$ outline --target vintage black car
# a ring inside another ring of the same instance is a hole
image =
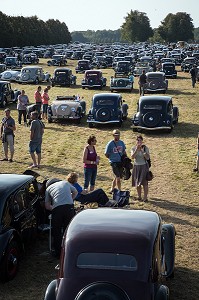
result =
[[[86,72],[85,70],[85,75],[83,79],[81,85],[82,83],[82,89],[89,88],[96,88],[101,89],[106,86],[107,79],[104,77],[103,76],[101,71],[99,70],[87,70]]]
[[[0,81],[0,105],[1,107],[5,107],[8,103],[16,102],[17,100],[18,94],[19,96],[19,91],[17,90],[14,91],[11,86],[11,83],[7,81]]]
[[[138,102],[137,107],[137,113],[133,116],[132,120],[133,126],[133,131],[150,130],[148,131],[161,130],[165,130],[171,132],[174,126],[174,124],[178,124],[179,111],[177,106],[173,106],[172,97],[168,96],[141,96]]]
[[[81,122],[81,118],[85,115],[86,111],[86,103],[85,101],[76,99],[75,96],[57,96],[53,101],[48,107],[48,123],[52,123],[54,121],[60,121],[73,120],[79,123]]]
[[[171,224],[163,224],[161,218],[156,212],[140,210],[117,209],[105,208],[100,208],[96,209],[88,209],[81,212],[74,217],[64,235],[62,246],[62,251],[57,279],[52,281],[47,288],[44,300],[92,300],[96,299],[109,300],[169,300],[169,289],[164,283],[165,279],[174,276],[175,253],[175,227]]]
[[[165,63],[162,63],[161,71],[165,73],[165,77],[167,78],[171,78],[176,79],[177,77],[177,70],[175,68],[175,63],[167,62],[163,62]]]
[[[75,69],[76,73],[83,73],[87,70],[88,70],[92,69],[91,64],[89,60],[83,59],[84,60],[79,60],[77,65]]]
[[[186,57],[183,61],[181,65],[181,70],[184,72],[189,72],[192,67],[197,64],[197,62],[196,58],[192,57]]]
[[[4,63],[6,64],[7,68],[13,68],[21,66],[21,65],[18,60],[17,57],[6,57]]]
[[[115,73],[115,77],[119,77],[124,75],[128,76],[131,70],[131,65],[129,61],[118,61],[115,65],[114,69]]]
[[[52,60],[47,61],[47,65],[50,66],[66,66],[67,60],[63,57],[65,56],[57,54],[52,56]]]
[[[91,128],[96,124],[107,124],[111,123],[120,125],[121,127],[123,120],[127,119],[128,111],[128,105],[123,103],[122,97],[120,94],[102,93],[100,94],[95,94],[92,99],[91,110],[90,108],[89,113],[87,119],[90,129]]]
[[[13,279],[16,275],[19,265],[19,260],[22,255],[27,243],[31,241],[36,235],[38,226],[39,225],[38,212],[40,205],[39,184],[34,176],[30,175],[6,174],[0,174],[0,271],[0,279],[3,281],[7,281]]]
[[[147,72],[146,75],[146,83],[144,86],[144,93],[151,92],[159,92],[166,93],[166,92],[168,88],[168,80],[166,80],[164,72]]]
[[[131,92],[133,90],[134,76],[132,75],[128,76],[120,76],[116,77],[116,78],[112,76],[110,82],[110,88],[111,92],[116,91],[127,91]]]
[[[56,70],[55,68],[53,75],[51,79],[52,85],[53,86],[61,86],[70,87],[72,85],[76,85],[76,76],[72,74],[72,70],[68,68],[57,68]]]

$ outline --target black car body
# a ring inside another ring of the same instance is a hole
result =
[[[77,65],[75,69],[76,73],[83,73],[87,70],[90,70],[91,68],[91,64],[89,60],[83,59],[84,60],[79,60]]]
[[[133,126],[133,131],[147,130],[151,131],[158,130],[166,130],[169,132],[171,132],[174,126],[174,124],[178,123],[179,112],[177,107],[173,106],[172,97],[168,96],[142,96],[139,100],[137,106],[137,113],[133,116],[132,120]]]
[[[90,110],[88,115],[87,120],[88,123],[90,128],[94,126],[94,124],[106,124],[110,123],[117,124],[121,125],[123,121],[127,118],[128,112],[128,106],[127,104],[123,104],[122,96],[120,94],[102,93],[100,94],[95,94],[92,99],[91,109]]]
[[[19,96],[19,91],[15,90],[14,92],[11,87],[11,83],[7,81],[0,81],[0,105],[1,107],[5,107],[8,103],[16,102],[17,100],[18,94]]]
[[[175,63],[168,62],[164,62],[163,64],[162,62],[162,67],[161,71],[165,73],[165,77],[167,78],[171,78],[176,79],[177,77],[177,70],[175,68]]]
[[[110,84],[110,88],[111,92],[116,91],[127,91],[131,92],[133,89],[134,78],[132,81],[133,76],[121,76],[119,77],[111,77]]]
[[[168,80],[166,80],[164,72],[147,72],[146,75],[146,83],[144,86],[144,91],[145,93],[150,92],[159,92],[166,93],[166,92],[168,88]]]
[[[129,61],[118,61],[115,65],[114,69],[115,73],[115,77],[119,77],[123,75],[128,76],[131,70],[131,65]]]
[[[72,70],[68,68],[58,68],[54,70],[54,73],[51,79],[52,85],[53,86],[61,86],[70,87],[72,85],[76,85],[76,76],[72,74]]]
[[[89,88],[96,88],[101,89],[106,86],[106,81],[107,81],[105,77],[103,77],[102,72],[99,70],[87,70],[86,72],[85,70],[85,75],[82,81],[82,89]]]
[[[190,70],[193,66],[193,65],[197,65],[197,61],[196,58],[192,57],[186,57],[183,61],[181,65],[181,70],[184,72],[189,72]]]
[[[52,60],[47,61],[47,65],[50,66],[66,66],[67,60],[63,57],[65,56],[57,54],[52,56]]]
[[[44,300],[89,300],[93,299],[135,300],[169,300],[169,289],[163,282],[166,278],[173,277],[174,273],[175,255],[175,227],[171,224],[162,224],[161,218],[156,212],[140,210],[114,209],[107,208],[101,208],[97,209],[88,209],[81,212],[74,217],[64,235],[59,269],[57,279],[52,281],[47,288]]]
[[[38,224],[37,214],[37,210],[39,202],[39,193],[38,184],[35,177],[31,175],[5,174],[0,174],[0,246],[0,276],[1,280],[6,281],[13,279],[18,271],[19,260],[24,250],[25,245],[32,240],[36,233]]]
[[[4,63],[6,64],[7,68],[13,68],[21,66],[21,65],[18,60],[17,57],[6,57]]]

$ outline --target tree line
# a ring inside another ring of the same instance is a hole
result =
[[[0,47],[12,47],[16,46],[20,47],[24,46],[57,44],[64,43],[68,44],[72,40],[71,35],[65,23],[58,20],[50,19],[45,22],[41,20],[36,16],[28,17],[19,16],[15,17],[8,16],[0,11],[0,22],[1,26],[0,35]]]

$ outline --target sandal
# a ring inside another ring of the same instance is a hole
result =
[[[2,158],[4,159],[0,159],[0,161],[8,161],[8,158]]]
[[[28,169],[37,168],[37,165],[32,165],[28,167]]]

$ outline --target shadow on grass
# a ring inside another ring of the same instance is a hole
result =
[[[175,95],[185,95],[189,96],[192,95],[196,95],[196,93],[197,91],[193,89],[193,92],[179,90],[177,89],[168,89],[167,94],[168,95],[172,96]]]
[[[174,272],[175,272],[174,279],[170,280],[166,282],[166,285],[168,285],[170,290],[170,300],[178,299],[185,300],[194,300],[198,299],[198,291],[199,273],[198,271],[185,268],[181,267],[177,267]]]

